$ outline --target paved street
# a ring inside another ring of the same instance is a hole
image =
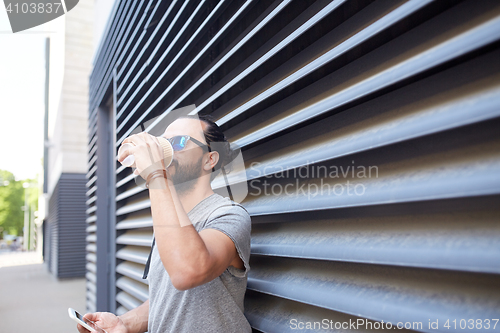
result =
[[[36,253],[11,252],[1,251],[0,256],[0,314],[1,332],[38,333],[47,333],[51,332],[64,333],[77,332],[75,322],[68,317],[67,308],[72,307],[78,311],[85,312],[85,278],[63,280],[59,281],[52,275],[48,273],[45,264],[41,263],[41,257]]]

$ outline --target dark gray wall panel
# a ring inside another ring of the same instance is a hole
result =
[[[50,271],[58,278],[64,278],[81,277],[85,276],[86,269],[85,264],[86,232],[85,213],[86,207],[85,203],[86,179],[84,174],[70,173],[62,173],[58,182],[51,196],[49,203],[50,214],[48,221],[48,245],[49,249],[45,259],[48,264]]]
[[[317,322],[325,318],[338,322],[363,320],[367,323],[423,322],[422,326],[410,326],[411,331],[437,332],[460,332],[460,327],[442,328],[447,319],[491,319],[500,317],[500,224],[500,135],[500,2],[490,1],[275,1],[175,2],[119,3],[96,59],[90,82],[88,205],[88,262],[95,260],[96,206],[101,204],[96,187],[96,134],[105,135],[115,148],[143,122],[149,133],[161,132],[160,122],[171,118],[174,109],[196,103],[196,112],[213,115],[230,140],[243,148],[250,193],[243,203],[252,216],[252,260],[245,306],[248,319],[257,332],[295,332],[291,320]],[[110,170],[117,181],[107,189],[113,203],[116,282],[111,291],[117,296],[114,308],[120,315],[146,300],[147,281],[140,279],[152,238],[152,222],[147,192],[135,184],[131,170],[116,163]],[[97,110],[112,97],[114,103],[114,131],[98,131]],[[90,296],[96,279],[90,264],[87,271]],[[440,331],[429,328],[428,319],[440,321]],[[364,326],[359,331],[384,331]]]

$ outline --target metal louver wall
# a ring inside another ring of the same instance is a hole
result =
[[[76,173],[62,173],[58,182],[55,187],[50,199],[49,204],[50,214],[48,220],[48,226],[46,236],[45,250],[49,270],[58,278],[64,278],[81,277],[85,275],[85,223],[84,219],[85,213],[85,180],[84,175]]]
[[[97,196],[97,161],[102,158],[112,163],[113,154],[97,155],[97,141],[116,147],[141,124],[185,105],[197,104],[197,112],[214,115],[230,140],[242,147],[247,168],[249,195],[243,203],[252,215],[252,254],[245,312],[254,330],[266,332],[294,331],[292,323],[331,320],[335,323],[366,319],[402,324],[415,331],[435,332],[428,322],[439,320],[439,331],[460,331],[460,319],[489,320],[500,317],[500,199],[500,139],[497,131],[500,124],[500,2],[493,1],[416,1],[173,1],[119,1],[97,54],[90,82],[90,116],[87,251],[88,311],[96,310],[96,276],[99,271],[96,225],[111,226],[103,239],[113,239],[109,283],[102,293],[110,295],[109,310],[122,314],[148,299],[148,286],[141,276],[153,237],[148,193],[135,185],[131,171],[114,162],[102,173],[117,182],[102,179],[101,195]],[[99,114],[112,123],[98,129]],[[111,216],[96,214],[100,207],[111,210]],[[151,132],[159,130],[154,122],[145,129]],[[475,322],[474,331],[488,330]],[[380,331],[361,326],[362,331]],[[111,98],[112,106],[102,107]]]
[[[97,207],[96,203],[97,199],[97,152],[98,145],[97,144],[97,111],[89,120],[89,139],[88,168],[88,172],[86,176],[87,180],[86,186],[87,190],[86,194],[87,198],[86,203],[87,207],[86,214],[86,219],[87,225],[86,229],[87,235],[86,239],[87,243],[86,248],[86,257],[87,303],[87,311],[94,312],[97,310],[96,305],[96,287],[97,279],[96,275],[97,265],[97,247],[96,242],[97,222]]]

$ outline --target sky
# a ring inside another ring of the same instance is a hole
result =
[[[42,172],[41,166],[43,155],[44,94],[45,74],[45,38],[49,34],[43,33],[44,25],[30,29],[25,32],[12,33],[5,7],[0,3],[0,139],[0,169],[7,170],[13,173],[17,179],[36,178],[37,174]]]

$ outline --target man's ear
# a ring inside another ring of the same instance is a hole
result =
[[[208,157],[203,167],[205,171],[211,171],[217,164],[219,160],[219,153],[216,151],[211,151],[213,152],[209,152]]]

